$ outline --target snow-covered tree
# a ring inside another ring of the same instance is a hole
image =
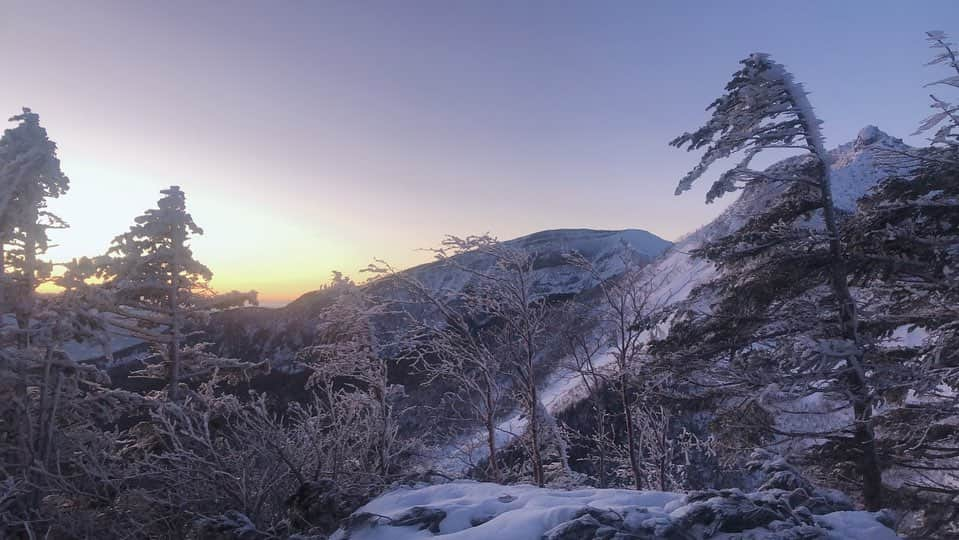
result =
[[[616,373],[605,365],[605,357],[608,353],[608,336],[598,328],[598,316],[594,307],[588,303],[569,302],[565,307],[559,333],[564,343],[564,368],[578,377],[586,394],[583,401],[588,406],[592,421],[588,423],[588,429],[577,429],[574,434],[586,448],[588,461],[592,462],[600,488],[609,487],[610,473],[618,447],[610,403],[611,399],[607,395],[614,384]]]
[[[907,486],[932,499],[922,504],[938,504],[959,493],[959,428],[955,428],[959,413],[959,323],[959,181],[959,145],[955,107],[933,96],[933,106],[942,110],[923,122],[920,131],[930,130],[941,124],[930,146],[898,156],[901,174],[885,180],[859,201],[858,211],[844,225],[844,240],[849,247],[851,272],[855,284],[868,293],[868,303],[862,314],[864,332],[874,337],[876,345],[870,353],[884,378],[876,393],[887,406],[877,421],[887,460],[892,466],[908,472]],[[942,32],[927,32],[937,55],[929,64],[946,63],[959,74],[954,48]],[[954,76],[932,83],[959,87],[959,77]]]
[[[9,413],[16,432],[19,462],[25,472],[34,458],[33,444],[35,437],[36,421],[28,404],[29,372],[34,366],[43,364],[43,358],[54,351],[35,339],[39,331],[35,323],[37,296],[36,289],[50,278],[50,264],[39,259],[46,251],[49,243],[47,230],[64,226],[62,220],[46,210],[48,199],[58,197],[69,189],[69,180],[61,170],[55,143],[48,138],[46,131],[39,123],[39,115],[24,107],[22,114],[10,118],[19,125],[5,131],[0,141],[0,306],[5,320],[0,320],[4,341],[4,367],[11,377],[10,382],[14,390],[11,403],[16,406]],[[16,328],[8,324],[7,315],[16,320]]]
[[[405,292],[408,298],[392,309],[403,314],[396,326],[402,328],[398,337],[398,350],[401,355],[413,359],[415,365],[426,377],[422,385],[445,388],[441,414],[470,430],[476,422],[481,424],[485,434],[486,477],[496,482],[503,481],[497,454],[498,416],[504,412],[509,392],[507,367],[502,356],[497,354],[490,331],[482,327],[481,322],[488,315],[475,311],[476,306],[467,301],[463,291],[451,292],[432,289],[420,281],[413,272],[397,272],[387,263],[379,260],[367,267],[367,271],[384,277],[397,289]],[[473,467],[473,448],[466,448],[467,464]],[[436,315],[423,317],[424,312]]]
[[[7,130],[0,141],[0,419],[0,482],[14,488],[0,512],[0,536],[21,534],[36,527],[55,531],[51,518],[57,514],[41,500],[79,501],[102,490],[103,477],[87,466],[92,450],[105,440],[100,425],[116,420],[136,402],[136,396],[108,387],[109,379],[95,365],[79,362],[69,354],[67,345],[78,345],[96,352],[99,345],[108,357],[106,323],[102,312],[103,292],[87,283],[94,269],[89,258],[64,263],[61,275],[53,275],[53,263],[41,259],[50,244],[48,230],[66,227],[62,220],[47,210],[48,200],[63,195],[70,186],[56,156],[56,146],[39,123],[39,116],[28,109],[10,120],[19,122],[17,127]],[[36,289],[47,282],[62,288],[56,295],[39,295]]]
[[[317,330],[317,342],[301,351],[298,355],[303,365],[312,371],[308,387],[325,388],[328,396],[338,387],[346,387],[350,391],[339,396],[364,403],[373,434],[366,451],[373,454],[376,473],[384,483],[392,482],[400,471],[400,463],[415,443],[413,438],[405,439],[400,436],[400,419],[405,412],[402,402],[405,392],[404,386],[391,382],[389,359],[381,354],[371,326],[371,319],[380,309],[352,280],[338,276],[332,287],[339,293],[333,304],[323,312]]]
[[[435,252],[438,259],[470,277],[469,289],[463,296],[467,309],[484,317],[492,335],[491,347],[511,375],[515,393],[527,422],[524,440],[528,450],[533,481],[538,485],[545,485],[544,460],[548,452],[556,453],[564,468],[568,466],[565,450],[565,441],[541,401],[539,390],[538,364],[544,357],[552,313],[546,299],[534,290],[535,253],[502,243],[487,235],[462,238],[449,235]],[[462,255],[469,253],[489,258],[492,266],[479,268],[463,263]]]
[[[116,306],[112,325],[124,333],[152,344],[154,350],[142,375],[167,380],[169,399],[180,400],[181,383],[217,372],[248,373],[253,364],[220,358],[206,350],[206,344],[191,339],[193,329],[206,321],[212,311],[256,302],[256,292],[216,294],[207,285],[213,274],[207,267],[195,259],[190,248],[190,237],[204,233],[187,211],[185,194],[177,185],[162,191],[157,208],[147,210],[127,232],[116,237],[106,256],[100,259],[99,277],[104,280],[104,287],[114,294]]]
[[[619,408],[623,412],[629,463],[633,482],[637,491],[644,488],[644,475],[642,470],[637,423],[634,417],[636,388],[643,387],[642,362],[648,359],[647,343],[656,336],[656,330],[665,320],[669,313],[668,307],[672,301],[676,291],[669,288],[670,274],[650,275],[643,270],[644,262],[639,254],[624,243],[618,254],[618,262],[622,267],[622,273],[610,279],[604,279],[587,259],[575,253],[568,256],[572,263],[591,273],[601,294],[601,305],[595,312],[597,329],[614,360],[614,368],[612,372],[619,398]],[[596,368],[587,363],[587,367],[595,378]],[[589,346],[581,343],[580,352],[585,353]]]
[[[864,346],[860,333],[856,302],[849,289],[847,262],[842,243],[840,225],[832,195],[829,160],[820,130],[821,121],[817,118],[803,88],[783,66],[772,61],[768,55],[756,53],[742,61],[743,68],[734,74],[724,94],[709,106],[712,116],[706,124],[695,132],[684,134],[671,141],[671,145],[689,150],[706,149],[698,165],[678,183],[677,194],[684,192],[717,160],[741,154],[743,158],[734,166],[720,175],[707,193],[707,203],[726,193],[757,184],[782,184],[790,194],[780,206],[780,215],[767,211],[764,231],[756,219],[753,227],[745,227],[710,253],[728,262],[727,273],[751,271],[753,277],[764,271],[764,264],[779,262],[770,254],[779,253],[791,242],[808,242],[801,236],[818,237],[826,249],[817,253],[819,273],[831,294],[832,316],[838,332],[819,334],[809,352],[824,365],[834,365],[854,412],[853,430],[865,504],[870,510],[881,507],[882,474],[877,454],[872,418],[875,396],[867,381],[868,369],[864,362]],[[757,171],[749,167],[756,154],[769,149],[797,150],[805,154],[800,166]],[[790,230],[795,214],[818,212],[822,217],[824,232],[818,235],[812,227],[802,231]],[[767,296],[777,290],[774,285],[756,280],[757,287],[765,288]],[[786,251],[798,252],[794,244]],[[734,295],[744,292],[729,290]]]
[[[935,130],[931,141],[934,146],[959,147],[959,104],[946,101],[934,95],[930,95],[932,102],[930,107],[937,111],[923,120],[914,135],[920,134],[928,131]],[[959,60],[955,43],[950,42],[946,33],[939,31],[928,31],[927,36],[931,48],[936,49],[936,55],[926,65],[947,64],[955,74],[928,84],[925,86],[948,86],[959,89]]]

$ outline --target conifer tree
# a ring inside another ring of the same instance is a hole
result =
[[[104,281],[104,286],[114,294],[116,318],[110,322],[129,335],[152,344],[154,349],[147,368],[139,374],[168,380],[168,397],[175,402],[180,399],[181,383],[222,370],[221,375],[243,373],[252,368],[253,364],[220,358],[206,351],[205,343],[195,343],[191,329],[205,322],[212,311],[256,302],[256,292],[235,292],[217,296],[208,285],[213,273],[195,258],[190,247],[191,236],[204,233],[186,210],[186,197],[178,185],[163,190],[157,207],[136,218],[129,231],[116,237],[107,255],[100,260],[100,276]]]
[[[56,144],[49,139],[36,113],[24,108],[23,113],[12,118],[19,126],[6,130],[0,142],[0,463],[0,483],[13,488],[7,504],[14,509],[0,518],[0,536],[15,531],[29,531],[31,521],[47,522],[39,505],[42,498],[53,494],[66,500],[94,489],[99,478],[82,469],[82,462],[99,436],[98,423],[117,419],[136,398],[124,392],[108,388],[107,376],[94,365],[72,358],[66,345],[100,344],[108,357],[106,323],[101,310],[104,298],[101,290],[86,283],[94,268],[89,258],[62,264],[64,271],[60,276],[52,276],[53,263],[41,259],[50,245],[48,230],[66,227],[65,223],[47,209],[48,200],[62,196],[70,187],[56,154]],[[62,288],[57,295],[38,295],[37,288],[48,282]]]
[[[62,171],[56,153],[56,144],[50,140],[45,129],[39,123],[39,115],[24,107],[21,114],[9,119],[18,126],[5,130],[0,142],[0,313],[12,315],[16,322],[14,329],[0,319],[0,327],[3,349],[3,369],[13,386],[12,407],[6,414],[15,426],[20,465],[25,475],[35,458],[38,423],[28,392],[33,373],[53,351],[37,339],[42,331],[35,318],[38,298],[37,289],[41,283],[50,279],[50,264],[40,259],[49,246],[48,229],[66,226],[62,220],[47,210],[47,200],[58,197],[69,189],[69,180]]]
[[[707,108],[713,112],[710,120],[697,131],[679,136],[669,144],[690,150],[707,148],[698,165],[679,182],[676,193],[685,192],[717,160],[741,154],[743,158],[714,182],[707,195],[707,203],[728,192],[759,184],[780,184],[789,194],[779,208],[780,214],[771,212],[713,249],[712,253],[727,262],[756,263],[750,269],[755,277],[770,269],[762,263],[782,262],[769,254],[791,242],[807,243],[809,238],[823,242],[826,249],[817,253],[823,284],[828,285],[837,333],[819,333],[811,350],[822,366],[840,364],[834,371],[838,372],[854,412],[853,430],[864,501],[869,510],[881,507],[881,471],[876,449],[872,415],[875,397],[868,380],[856,303],[849,289],[847,263],[842,244],[839,220],[832,196],[829,159],[820,130],[821,121],[817,118],[803,88],[783,66],[774,62],[766,54],[754,53],[741,62],[743,66],[726,86],[726,92]],[[759,171],[750,168],[750,163],[761,151],[770,149],[800,150],[805,154],[797,166]],[[821,214],[825,230],[819,236],[811,229],[798,234],[789,227],[795,215],[814,212]],[[765,295],[763,310],[771,305],[778,284],[756,280],[756,294]],[[808,310],[823,308],[793,303],[794,307]],[[789,253],[802,253],[802,248],[792,245]],[[813,314],[807,312],[803,320],[811,320]],[[747,291],[737,290],[732,295],[743,295]]]

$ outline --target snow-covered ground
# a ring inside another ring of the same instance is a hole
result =
[[[400,488],[380,496],[358,510],[332,538],[336,540],[410,540],[438,537],[459,540],[510,540],[614,538],[647,538],[722,539],[826,538],[860,540],[892,540],[898,538],[893,531],[878,521],[882,515],[857,511],[832,511],[815,515],[815,499],[804,500],[810,506],[785,504],[787,500],[796,501],[794,493],[777,490],[749,493],[733,490],[684,495],[676,493],[648,492],[614,489],[591,489],[563,490],[539,488],[528,485],[511,485],[457,481],[452,483],[415,488]]]

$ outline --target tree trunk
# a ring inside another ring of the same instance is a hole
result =
[[[821,197],[825,224],[829,237],[831,264],[831,287],[838,305],[840,327],[843,337],[855,344],[856,353],[847,360],[852,371],[847,377],[847,385],[853,397],[853,406],[855,419],[854,438],[860,452],[858,467],[862,478],[862,487],[864,503],[867,510],[878,511],[882,505],[881,489],[882,481],[882,472],[876,448],[875,436],[872,424],[872,410],[874,400],[870,393],[862,360],[863,350],[858,333],[858,320],[855,302],[848,287],[848,276],[831,191],[831,183],[829,167],[824,155],[819,157],[822,177]]]
[[[534,481],[538,487],[544,487],[545,483],[544,478],[540,444],[540,440],[538,410],[538,393],[533,380],[533,363],[530,357],[527,367],[528,387],[529,411],[529,420],[531,440],[531,456],[532,460]]]
[[[175,402],[179,400],[180,370],[180,336],[181,330],[178,309],[179,302],[178,295],[178,276],[175,271],[173,278],[173,285],[170,292],[171,328],[171,341],[168,352],[170,361],[170,377],[168,394],[170,399]]]
[[[497,483],[501,483],[501,479],[497,461],[496,446],[495,403],[492,395],[494,390],[491,383],[487,377],[485,384],[485,408],[486,416],[485,421],[487,433],[487,437],[488,451],[489,455],[488,460],[491,479]]]
[[[185,238],[185,231],[181,235],[178,230],[174,235],[174,246],[171,264],[171,286],[169,294],[171,325],[171,342],[168,349],[170,365],[170,377],[168,393],[169,399],[175,402],[179,400],[179,390],[181,375],[181,365],[180,350],[181,330],[179,288],[180,269],[178,253],[184,248]]]
[[[626,428],[627,443],[630,465],[634,480],[636,490],[643,490],[643,482],[636,447],[634,422],[628,390],[627,381],[627,375],[624,368],[620,375],[620,385],[621,399],[624,409]]]
[[[599,442],[598,446],[599,450],[599,487],[604,488],[608,487],[607,477],[606,450],[606,442],[607,438],[606,429],[606,412],[604,406],[600,411],[598,428]]]

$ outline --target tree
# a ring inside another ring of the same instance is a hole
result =
[[[3,313],[11,313],[16,321],[17,329],[4,329],[4,337],[13,336],[17,350],[5,353],[5,364],[16,373],[14,400],[18,407],[11,415],[17,431],[20,464],[26,472],[34,456],[33,447],[35,422],[28,404],[28,372],[33,365],[42,363],[52,350],[34,342],[34,336],[39,330],[34,325],[38,286],[50,277],[50,264],[39,260],[49,246],[48,229],[66,226],[62,220],[46,210],[48,198],[57,198],[69,189],[69,180],[61,170],[55,143],[48,138],[46,131],[39,123],[39,115],[24,107],[22,114],[11,117],[10,121],[20,123],[14,128],[5,130],[0,142],[0,305]]]
[[[851,274],[856,285],[868,291],[869,305],[863,316],[863,328],[880,343],[872,354],[887,375],[877,394],[887,406],[878,420],[890,464],[906,470],[911,478],[905,483],[923,495],[933,497],[926,505],[943,504],[934,497],[958,495],[959,429],[954,421],[959,417],[959,353],[959,233],[959,139],[956,107],[932,95],[933,107],[940,111],[922,122],[918,133],[939,127],[928,147],[895,156],[901,174],[885,180],[859,202],[858,210],[844,226],[844,242],[849,246]],[[954,46],[942,32],[927,32],[928,39],[939,52],[929,64],[946,63],[959,74]],[[954,76],[932,83],[959,86],[959,77]],[[899,337],[912,335],[913,339],[899,343]],[[945,520],[954,520],[959,513],[954,513]]]
[[[608,354],[608,337],[598,327],[596,309],[586,303],[570,302],[564,311],[564,317],[560,333],[565,345],[565,363],[564,368],[578,376],[586,392],[585,402],[593,414],[592,435],[586,430],[577,430],[577,435],[585,439],[589,451],[594,454],[589,459],[594,461],[600,489],[609,486],[608,470],[618,449],[611,420],[612,415],[606,394],[608,389],[614,386],[615,373],[608,369],[604,361]]]
[[[548,326],[552,314],[546,298],[536,292],[534,276],[535,253],[502,243],[487,235],[461,238],[448,235],[441,247],[435,250],[437,258],[470,277],[468,288],[462,298],[468,310],[483,316],[492,333],[491,347],[512,376],[517,397],[527,420],[528,449],[534,483],[541,486],[545,485],[544,454],[551,445],[557,450],[563,467],[567,467],[564,441],[539,397],[538,363],[544,358]],[[473,266],[462,257],[467,254],[471,257],[483,257],[489,261],[489,265]]]
[[[94,268],[89,258],[62,264],[64,272],[54,277],[52,262],[41,260],[50,245],[49,230],[67,227],[63,221],[47,209],[48,200],[62,195],[70,188],[56,155],[56,146],[31,110],[27,109],[10,120],[20,122],[16,128],[6,130],[0,142],[0,419],[0,482],[13,489],[0,506],[0,536],[14,531],[29,534],[32,527],[52,529],[55,513],[40,502],[49,497],[76,501],[102,494],[101,477],[84,467],[90,452],[104,440],[99,425],[115,420],[136,403],[135,396],[108,387],[109,378],[94,365],[79,362],[69,354],[67,346],[101,346],[108,357],[106,322],[101,311],[103,292],[86,283]],[[62,289],[57,295],[38,295],[38,286],[52,283]]]
[[[653,276],[643,271],[643,259],[624,242],[618,256],[623,269],[621,275],[608,279],[603,279],[589,261],[578,254],[571,254],[570,259],[572,263],[591,273],[600,291],[600,307],[596,313],[599,330],[615,363],[613,373],[624,419],[629,465],[636,490],[644,488],[644,476],[641,463],[642,459],[635,416],[634,389],[638,386],[636,380],[640,375],[641,365],[647,358],[646,344],[655,336],[655,331],[666,319],[669,313],[668,308],[679,289],[668,287],[671,276],[668,272]],[[587,366],[592,373],[596,371],[591,363]],[[580,344],[581,352],[585,353],[587,348]]]
[[[399,432],[399,420],[405,411],[400,403],[405,394],[404,386],[391,383],[388,359],[381,355],[371,325],[371,318],[381,308],[367,297],[365,293],[350,280],[335,273],[336,279],[331,287],[339,293],[333,304],[323,312],[318,328],[317,343],[302,350],[298,355],[303,364],[313,372],[307,386],[313,388],[325,388],[327,397],[335,396],[335,389],[344,387],[350,390],[338,397],[351,399],[363,404],[373,433],[367,449],[376,457],[369,462],[375,463],[376,472],[384,486],[392,481],[399,472],[399,464],[415,443],[415,439],[402,439]]]
[[[49,248],[48,230],[67,227],[64,221],[47,210],[47,199],[61,197],[69,188],[69,180],[62,171],[56,153],[57,147],[39,123],[39,115],[24,107],[22,114],[14,116],[9,121],[19,122],[16,128],[5,130],[0,143],[0,274],[3,280],[0,290],[0,303],[14,312],[21,331],[22,344],[28,345],[30,338],[27,329],[36,298],[35,290],[43,282],[50,279],[50,264],[38,260]]]
[[[148,210],[135,220],[129,231],[116,237],[106,256],[100,259],[99,277],[104,280],[104,286],[115,295],[115,315],[111,324],[130,336],[144,340],[154,346],[153,354],[147,361],[152,363],[141,374],[167,380],[169,399],[179,401],[182,382],[208,375],[218,370],[247,373],[257,365],[221,358],[206,351],[203,343],[191,344],[190,324],[199,325],[206,321],[212,311],[256,302],[256,292],[241,293],[236,291],[218,296],[207,286],[213,272],[194,258],[189,242],[192,235],[204,233],[186,210],[186,196],[177,185],[163,191],[157,208]]]
[[[406,301],[397,302],[402,318],[396,325],[402,328],[398,348],[401,355],[413,359],[415,364],[426,376],[423,386],[437,386],[442,383],[451,385],[451,389],[445,392],[442,406],[454,419],[465,421],[468,429],[477,421],[483,426],[487,459],[487,477],[496,482],[503,481],[497,454],[498,416],[503,412],[509,388],[505,381],[507,370],[502,357],[496,353],[491,332],[479,324],[487,315],[475,310],[476,306],[469,302],[464,291],[437,291],[423,284],[412,271],[396,272],[387,262],[378,260],[365,270],[386,277],[395,288],[406,292],[409,297]],[[471,464],[473,452],[468,451]],[[424,317],[423,310],[431,314]]]
[[[930,93],[931,102],[930,107],[937,111],[922,121],[914,134],[917,135],[937,128],[931,141],[934,146],[946,147],[955,149],[959,144],[959,105],[945,101]],[[933,82],[926,85],[927,87],[941,85],[955,87],[959,87],[959,58],[953,44],[945,33],[940,31],[928,31],[927,38],[931,47],[938,50],[935,56],[926,65],[933,65],[945,63],[957,74]]]
[[[866,508],[877,510],[881,505],[882,473],[877,454],[872,417],[875,398],[868,384],[856,303],[849,289],[847,263],[843,248],[837,213],[832,196],[829,160],[820,130],[821,121],[817,118],[803,88],[783,66],[772,61],[767,54],[754,53],[741,62],[743,66],[727,85],[726,92],[709,106],[712,116],[704,126],[692,133],[686,133],[669,142],[673,146],[694,150],[707,147],[698,165],[679,182],[676,193],[685,192],[717,160],[739,154],[744,156],[734,167],[720,175],[707,193],[707,203],[728,192],[759,183],[779,183],[791,188],[804,186],[811,190],[812,197],[798,197],[792,202],[802,202],[805,212],[820,211],[823,219],[825,232],[824,239],[828,247],[824,268],[828,270],[828,284],[836,310],[837,336],[818,341],[817,351],[824,362],[842,360],[840,370],[854,411],[854,430],[859,456],[858,460]],[[749,169],[752,158],[767,149],[799,150],[807,153],[809,168],[779,169],[780,175]],[[757,236],[749,239],[752,246],[739,252],[742,257],[758,257],[770,244],[756,243]],[[770,245],[780,246],[785,238],[780,238]]]

